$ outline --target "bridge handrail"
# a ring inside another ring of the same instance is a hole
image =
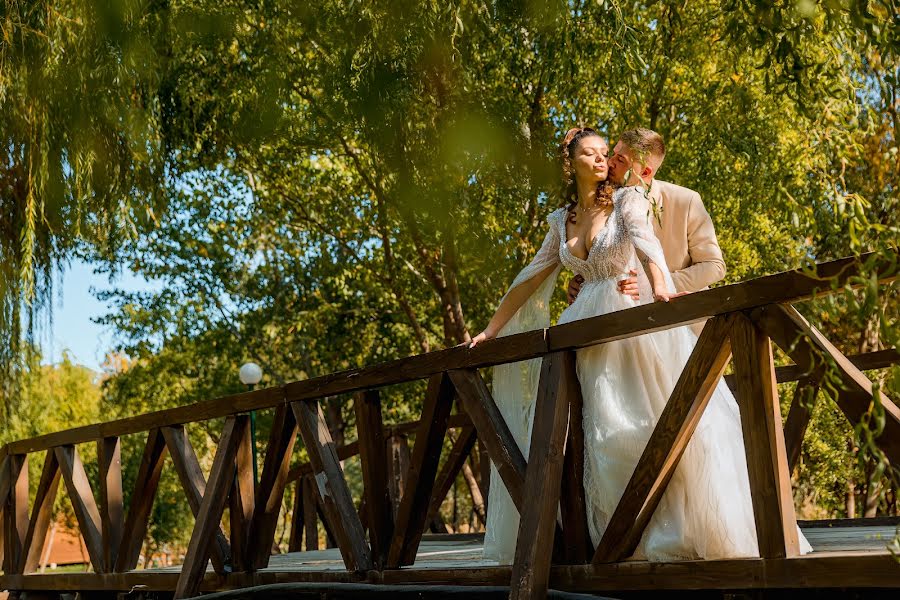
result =
[[[670,304],[650,303],[626,310],[488,341],[471,350],[461,347],[445,349],[259,390],[236,394],[106,422],[73,428],[8,443],[0,450],[0,456],[32,453],[60,446],[78,444],[143,432],[156,428],[179,425],[271,408],[290,402],[316,399],[423,379],[440,372],[456,369],[486,367],[540,357],[553,352],[576,349],[697,322],[715,316],[774,304],[795,302],[828,294],[849,283],[862,272],[861,265],[868,263],[881,282],[891,281],[898,276],[900,252],[894,251],[886,256],[869,253],[856,257],[848,257],[818,264],[814,270],[795,269],[698,292],[675,299]]]

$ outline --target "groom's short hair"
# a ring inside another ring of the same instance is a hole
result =
[[[633,150],[638,157],[647,157],[642,160],[648,161],[648,165],[652,167],[654,171],[658,170],[664,159],[666,151],[664,141],[661,135],[654,131],[646,128],[637,128],[626,131],[621,135],[620,140]]]

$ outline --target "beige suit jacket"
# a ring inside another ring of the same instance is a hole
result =
[[[668,182],[654,179],[651,186],[650,200],[658,202],[662,209],[660,220],[653,218],[654,229],[660,242],[677,291],[695,292],[706,288],[724,277],[726,269],[721,250],[718,244],[712,221],[697,192]]]

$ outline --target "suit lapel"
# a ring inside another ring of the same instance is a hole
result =
[[[660,209],[664,209],[663,198],[659,181],[654,179],[652,182],[649,197],[651,204],[655,203]],[[662,228],[660,220],[665,220],[665,213],[661,211],[659,221],[655,216],[651,214],[651,219],[653,224],[654,231],[657,236],[657,238],[662,239]]]

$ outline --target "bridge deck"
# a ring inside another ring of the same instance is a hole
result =
[[[896,527],[889,524],[865,525],[822,527],[802,527],[804,533],[813,548],[813,554],[833,556],[845,553],[885,553],[896,532]],[[407,569],[439,568],[444,569],[498,566],[497,561],[482,559],[483,535],[442,535],[425,537],[420,545],[415,564]],[[344,571],[345,567],[337,547],[315,551],[306,551],[275,555],[270,558],[269,567],[262,571],[274,573],[302,571]],[[152,572],[180,572],[180,565],[166,568],[146,570]],[[898,575],[900,575],[900,563],[898,563]],[[628,561],[635,564],[643,561]]]
[[[593,592],[652,589],[748,589],[771,588],[900,588],[900,562],[886,549],[896,532],[896,519],[874,521],[872,525],[803,526],[803,530],[815,550],[809,555],[787,559],[743,559],[657,563],[630,561],[593,567],[586,565],[552,567],[550,588],[570,591]],[[211,591],[277,583],[297,582],[413,584],[420,585],[508,585],[511,569],[482,558],[482,538],[477,535],[457,536],[429,536],[422,540],[414,566],[386,572],[347,573],[336,548],[315,551],[295,552],[272,556],[268,567],[254,574],[236,573],[222,577],[209,570],[200,589]],[[113,574],[37,574],[22,576],[11,575],[3,578],[16,589],[48,590],[52,589],[173,591],[181,568],[175,567],[139,570]]]

